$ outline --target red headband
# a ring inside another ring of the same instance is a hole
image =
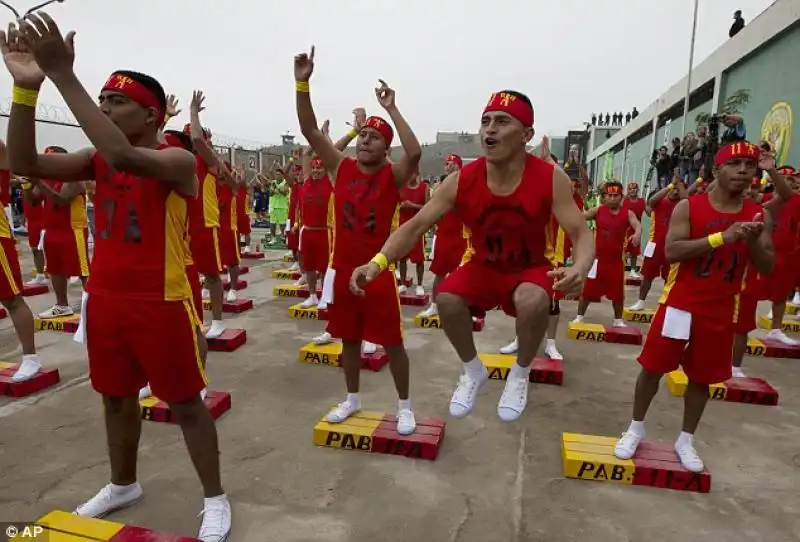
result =
[[[526,127],[532,127],[534,122],[534,112],[532,107],[524,100],[516,95],[506,92],[498,92],[492,94],[489,101],[484,109],[483,113],[498,111],[504,112],[512,116],[521,122]]]
[[[165,110],[154,93],[144,85],[123,74],[113,73],[109,78],[103,87],[101,91],[111,91],[123,94],[144,108],[155,108],[157,113],[156,121],[159,128],[163,124],[165,116]]]
[[[311,160],[311,168],[324,168],[323,163],[321,159],[319,158],[315,158]]]
[[[380,133],[384,139],[388,148],[390,146],[393,139],[393,129],[385,120],[377,116],[370,116],[366,121],[364,125],[365,128],[370,128],[374,129]]]
[[[734,159],[751,159],[757,161],[760,157],[761,149],[749,142],[743,141],[727,145],[719,149],[715,156],[715,165],[719,167]]]
[[[783,176],[796,176],[797,172],[794,167],[787,165],[785,165],[778,168],[778,173]]]
[[[446,159],[446,163],[455,163],[460,168],[464,167],[463,166],[463,162],[460,156],[453,154],[449,154]]]
[[[603,192],[606,194],[622,194],[622,186],[619,184],[613,183],[609,183],[604,186]]]

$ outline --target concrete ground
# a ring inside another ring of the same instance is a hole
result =
[[[298,348],[324,327],[321,322],[292,320],[286,312],[291,300],[272,298],[271,263],[251,265],[246,293],[255,300],[255,309],[227,320],[248,330],[248,344],[233,353],[210,353],[211,388],[231,392],[234,408],[217,423],[221,439],[223,479],[234,510],[233,542],[515,541],[650,542],[701,539],[707,542],[754,541],[780,542],[800,539],[800,412],[798,360],[747,358],[748,373],[768,379],[781,393],[781,407],[710,403],[698,436],[698,448],[713,474],[712,492],[707,495],[568,479],[562,475],[560,441],[562,431],[617,436],[629,422],[639,347],[576,342],[566,338],[566,322],[575,315],[576,303],[565,303],[558,344],[566,359],[564,386],[534,385],[527,412],[519,423],[503,424],[495,414],[502,383],[492,380],[482,392],[475,412],[462,422],[448,418],[448,403],[460,368],[442,331],[411,329],[416,308],[404,307],[408,349],[412,364],[412,398],[417,416],[435,416],[447,420],[447,436],[437,462],[313,447],[311,429],[318,419],[344,396],[343,376],[337,369],[297,363]],[[106,483],[109,477],[100,399],[89,386],[85,350],[66,334],[39,332],[36,343],[46,364],[60,368],[62,382],[58,387],[24,399],[0,398],[0,521],[33,520],[54,509],[72,510]],[[114,514],[107,519],[185,535],[196,535],[202,495],[177,426],[144,423],[139,471],[146,498],[134,507]],[[682,402],[661,390],[648,419],[649,437],[672,441],[680,429]],[[394,411],[396,398],[388,368],[381,373],[363,373],[363,403],[367,409]],[[494,311],[476,340],[481,351],[494,352],[514,337],[513,320]],[[9,361],[20,358],[14,333],[7,318],[0,323],[0,355]],[[609,305],[591,307],[589,320],[610,323]],[[27,299],[35,311],[42,311],[54,300],[51,294]],[[32,264],[26,246],[21,252],[27,276]],[[120,307],[120,325],[124,325],[124,311],[136,306]]]

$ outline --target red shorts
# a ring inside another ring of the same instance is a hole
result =
[[[621,258],[613,258],[608,258],[598,259],[596,278],[592,279],[587,278],[584,284],[582,295],[582,299],[592,302],[600,302],[603,296],[612,302],[624,302],[625,270],[625,261]]]
[[[624,246],[624,251],[626,255],[633,256],[639,256],[641,253],[641,247],[638,245],[636,245],[630,241],[630,237],[635,232],[632,230],[628,230],[626,233],[626,238]]]
[[[299,231],[288,230],[286,233],[286,239],[287,249],[294,251],[299,250]]]
[[[792,267],[793,261],[790,257],[776,253],[774,268],[771,274],[765,277],[767,286],[766,289],[769,301],[776,302],[786,301],[788,296],[792,293],[796,285],[797,269]]]
[[[395,275],[390,271],[385,271],[364,288],[366,296],[362,297],[355,296],[348,288],[353,269],[341,268],[335,270],[333,285],[333,301],[329,306],[329,318],[326,330],[334,337],[347,341],[359,341],[363,340],[386,347],[398,346],[403,344],[400,303]]]
[[[467,242],[461,235],[450,237],[441,236],[437,235],[434,248],[434,256],[430,266],[430,272],[437,276],[442,277],[446,276],[454,271],[461,265],[464,255],[467,250]]]
[[[237,214],[237,228],[240,234],[245,235],[251,235],[252,229],[249,215],[245,213],[246,214]]]
[[[78,276],[85,277],[89,275],[88,241],[88,228],[75,228],[68,230],[45,230],[44,237],[44,251],[46,262],[46,269],[49,274],[54,275],[68,277]]]
[[[660,276],[666,281],[669,274],[670,265],[666,260],[663,249],[660,250],[657,246],[652,257],[645,257],[641,268],[642,278],[652,280]]]
[[[405,257],[397,259],[398,261],[409,260],[414,264],[419,264],[424,263],[425,259],[424,248],[424,236],[419,238],[419,240]]]
[[[194,264],[190,264],[185,267],[187,278],[192,294],[192,303],[195,310],[198,322],[202,321],[203,314],[202,297],[202,289],[199,274],[195,265]]]
[[[237,266],[241,263],[241,256],[239,242],[239,236],[238,231],[225,228],[221,228],[219,232],[219,238],[220,256],[221,262],[224,267]]]
[[[219,235],[219,228],[214,227],[210,228],[203,228],[192,232],[190,236],[190,248],[195,266],[198,272],[207,275],[220,275],[222,272],[222,265],[220,252]]]
[[[21,274],[15,240],[12,238],[0,237],[0,300],[9,300],[21,294],[23,287]]]
[[[707,317],[692,317],[689,341],[662,337],[662,330],[667,306],[660,304],[653,318],[643,348],[637,360],[645,370],[655,373],[668,373],[682,367],[689,380],[701,384],[713,384],[726,381],[731,378],[732,352],[734,333],[734,326],[732,322],[715,320]]]
[[[28,225],[28,237],[29,247],[33,249],[38,249],[41,237],[42,229],[41,224],[32,224],[29,220]]]
[[[117,296],[92,294],[87,301],[85,319],[90,377],[95,390],[105,396],[118,397],[137,396],[140,388],[149,383],[154,395],[165,402],[180,403],[195,397],[206,385],[207,381],[202,366],[197,339],[198,324],[191,301],[136,300],[136,310],[124,312],[124,322],[120,318],[120,308],[131,300]]]
[[[300,232],[299,246],[303,271],[313,271],[324,272],[328,266],[330,256],[329,249],[331,232],[327,229],[313,229],[303,228]]]
[[[473,315],[479,317],[485,316],[485,312],[499,306],[510,316],[516,316],[516,310],[513,299],[514,292],[521,283],[532,283],[543,289],[551,299],[553,295],[553,279],[546,274],[553,269],[550,265],[535,267],[519,272],[501,272],[474,261],[468,261],[449,274],[441,284],[439,288],[438,294],[452,294],[465,300],[469,305]]]
[[[757,314],[757,307],[759,300],[759,295],[744,293],[739,298],[737,317],[737,322],[734,323],[734,333],[737,335],[746,335],[757,328],[756,322]]]

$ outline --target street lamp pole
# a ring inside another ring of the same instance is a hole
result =
[[[691,90],[693,64],[696,36],[697,20],[698,16],[699,0],[694,0],[693,20],[691,37],[687,81],[682,126],[682,137],[686,134],[687,118],[689,110],[689,106]]]

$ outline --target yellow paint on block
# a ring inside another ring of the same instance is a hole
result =
[[[358,413],[341,424],[333,424],[326,421],[324,416],[315,426],[313,432],[313,441],[316,446],[323,446],[364,451],[371,451],[372,447],[371,436],[383,420],[384,413]]]
[[[334,342],[322,345],[317,345],[312,342],[305,345],[299,350],[298,362],[332,366],[336,367],[340,366],[340,358],[342,350],[342,344],[339,342]]]
[[[655,310],[644,310],[632,311],[626,308],[623,311],[623,320],[634,323],[650,324],[655,314]]]
[[[272,271],[272,278],[284,280],[290,280],[295,276],[295,272],[290,271],[285,269],[277,269]]]
[[[605,332],[605,326],[599,324],[570,322],[568,326],[568,336],[573,339],[602,342],[604,340]]]
[[[436,329],[441,329],[442,326],[439,315],[435,315],[430,317],[423,317],[420,313],[415,316],[414,321],[414,325],[419,328]]]
[[[796,320],[793,318],[784,318],[781,325],[781,331],[792,333],[800,333],[800,321]],[[758,325],[761,329],[770,330],[772,327],[772,322],[770,318],[767,318],[767,315],[761,315],[758,320]]]
[[[124,526],[123,524],[97,519],[78,516],[62,511],[54,511],[37,520],[36,524],[61,533],[67,533],[77,535],[97,541],[108,541],[121,530]],[[51,536],[46,540],[60,540]]]
[[[13,363],[2,361],[0,361],[0,371],[1,369],[14,368],[18,366],[18,364],[17,363]]]
[[[162,402],[157,398],[153,396],[145,398],[139,400],[139,403],[140,407],[145,408],[149,407],[150,408],[154,407],[157,403]]]
[[[786,306],[786,314],[793,315],[797,314],[798,312],[798,308],[800,308],[800,305],[798,305],[791,303],[787,303]]]
[[[678,370],[670,372],[666,376],[666,385],[669,392],[674,396],[681,397],[685,394],[688,383],[688,378],[682,370]],[[725,400],[727,389],[724,383],[719,383],[709,386],[709,398],[715,400]]]
[[[317,307],[303,308],[300,303],[292,306],[288,308],[289,316],[295,319],[318,320],[318,311]]]
[[[516,355],[492,354],[479,354],[479,359],[488,370],[490,379],[506,380],[509,372],[516,359]]]
[[[273,296],[278,297],[299,297],[298,293],[303,287],[298,286],[294,285],[281,285],[273,288]]]
[[[633,460],[624,460],[616,458],[613,452],[617,439],[609,437],[601,437],[568,433],[563,433],[562,438],[562,454],[564,475],[569,478],[574,478],[615,483],[629,485],[633,483],[635,468]]]
[[[284,256],[283,261],[286,263],[293,263],[295,260],[293,256],[288,254]]]
[[[44,330],[51,331],[64,331],[64,327],[65,323],[77,323],[80,319],[80,315],[74,314],[69,316],[50,318],[45,319],[37,317],[34,318],[35,328],[36,331],[40,331]]]
[[[764,356],[766,349],[766,345],[758,339],[749,338],[747,343],[746,350],[746,354],[752,356]]]

